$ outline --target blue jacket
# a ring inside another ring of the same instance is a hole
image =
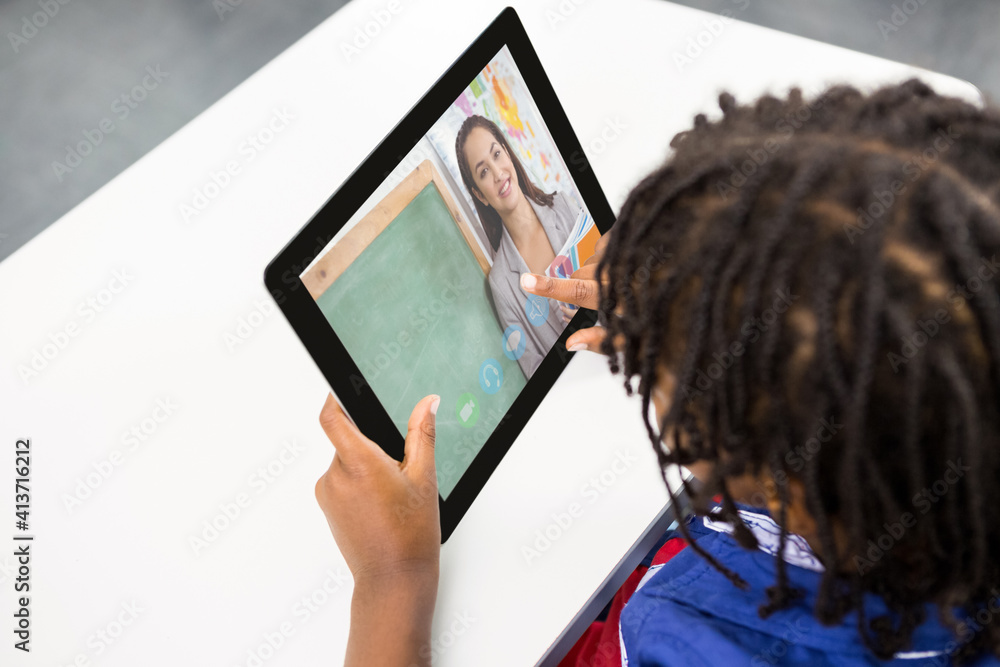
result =
[[[823,568],[802,538],[794,536],[785,552],[789,582],[806,593],[793,606],[762,620],[756,609],[766,598],[765,589],[774,583],[778,528],[765,511],[741,506],[741,513],[762,546],[753,551],[742,548],[731,535],[729,526],[698,517],[687,525],[692,537],[718,561],[744,578],[751,587],[743,592],[688,547],[661,566],[651,568],[622,611],[620,625],[622,664],[632,667],[663,666],[750,666],[789,665],[833,666],[856,665],[944,666],[950,664],[948,655],[956,646],[955,636],[937,621],[936,612],[929,606],[927,620],[914,633],[911,648],[889,661],[880,661],[861,644],[855,612],[847,615],[839,626],[825,627],[812,615]],[[879,597],[866,596],[866,614],[868,619],[881,614],[885,608]],[[972,663],[976,667],[1000,665],[991,655]],[[1000,622],[1000,606],[993,613],[983,622]]]

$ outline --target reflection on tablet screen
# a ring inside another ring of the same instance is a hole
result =
[[[508,50],[505,46],[451,105],[299,277],[365,377],[356,381],[368,383],[404,437],[413,406],[427,394],[438,393],[442,401],[437,416],[436,458],[440,494],[445,500],[567,325],[558,302],[524,293],[518,281],[524,271],[566,277],[591,255],[599,235]]]

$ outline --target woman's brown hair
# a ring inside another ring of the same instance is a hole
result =
[[[502,236],[502,221],[496,210],[485,204],[475,197],[476,193],[482,194],[480,189],[476,186],[469,166],[464,154],[464,147],[469,135],[473,129],[479,127],[489,131],[509,156],[513,164],[520,188],[527,198],[537,204],[551,207],[553,203],[554,193],[546,193],[532,183],[519,159],[511,148],[504,134],[496,124],[483,116],[472,115],[464,121],[457,134],[455,147],[457,160],[464,185],[472,195],[475,206],[492,247],[495,252],[499,247]]]

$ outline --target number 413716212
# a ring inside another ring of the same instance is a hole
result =
[[[15,524],[16,528],[22,531],[28,530],[28,522],[30,511],[30,439],[20,439],[16,441],[15,454],[16,458],[15,463],[15,515],[17,520]]]

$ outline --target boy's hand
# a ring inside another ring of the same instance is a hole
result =
[[[396,461],[360,432],[330,394],[320,414],[320,422],[336,451],[330,467],[315,485],[316,497],[326,517],[332,533],[358,585],[364,581],[385,582],[393,579],[410,580],[424,576],[437,578],[441,538],[435,460],[435,418],[431,405],[440,399],[434,395],[426,397],[417,404],[409,419],[403,462]]]
[[[558,301],[596,310],[598,306],[598,282],[596,278],[597,266],[610,237],[611,229],[596,242],[594,254],[566,280],[537,274],[522,274],[521,285],[525,291],[538,295],[551,298]],[[586,349],[600,354],[600,344],[606,336],[606,330],[600,325],[578,330],[566,340],[567,349],[575,351]],[[569,315],[564,308],[564,314]]]
[[[359,431],[330,394],[321,412],[320,422],[336,451],[329,469],[318,481],[314,491],[335,539],[354,578],[350,631],[344,666],[393,665],[430,666],[431,628],[439,577],[440,528],[434,448],[435,440],[435,414],[439,398],[431,394],[416,405],[409,419],[403,462],[397,462]]]

